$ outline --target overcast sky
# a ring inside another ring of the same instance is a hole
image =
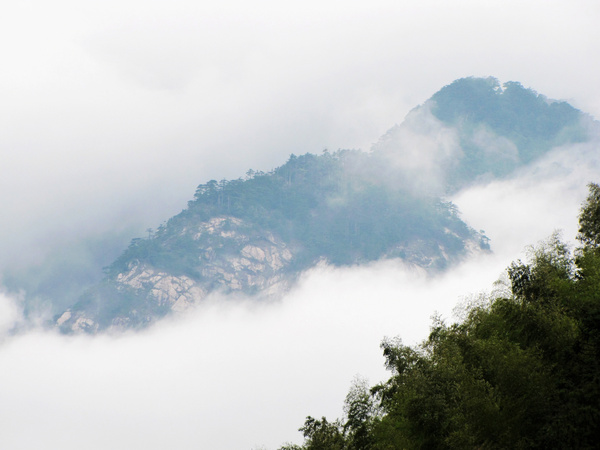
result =
[[[464,76],[495,76],[501,81],[518,81],[553,99],[563,99],[600,119],[600,4],[593,0],[551,1],[420,0],[398,1],[225,1],[217,2],[112,0],[93,2],[31,0],[5,4],[0,19],[0,207],[0,269],[22,261],[30,263],[69,240],[124,230],[144,231],[183,209],[198,184],[214,179],[242,177],[248,169],[269,170],[284,163],[290,154],[349,148],[368,150],[377,138],[444,85]],[[1,345],[0,367],[11,367],[0,374],[0,420],[11,432],[0,435],[7,448],[101,448],[249,448],[263,444],[273,449],[285,439],[296,440],[305,415],[340,414],[344,396],[356,372],[374,379],[383,375],[378,343],[384,335],[401,335],[409,343],[425,337],[433,310],[449,312],[460,297],[491,285],[515,253],[559,227],[572,239],[579,203],[585,194],[585,184],[600,172],[583,157],[594,155],[595,148],[577,148],[579,159],[560,153],[514,180],[473,189],[455,198],[469,224],[488,233],[496,253],[495,259],[471,261],[437,281],[427,280],[388,263],[361,269],[316,269],[277,307],[211,306],[180,326],[167,324],[136,337],[71,339],[36,332]],[[12,320],[10,301],[0,301],[0,329]]]
[[[133,225],[139,230],[156,226],[185,207],[197,185],[210,179],[237,178],[250,169],[267,171],[284,163],[290,153],[320,152],[325,148],[368,148],[378,137],[443,86],[462,76],[494,76],[503,81],[516,80],[552,98],[563,99],[600,118],[600,28],[600,5],[594,1],[378,1],[223,1],[219,2],[110,0],[100,3],[59,0],[51,2],[33,1],[7,3],[0,18],[0,96],[0,202],[4,215],[0,223],[1,263],[46,247],[77,232],[103,232]]]

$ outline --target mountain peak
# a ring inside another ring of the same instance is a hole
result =
[[[563,101],[550,100],[531,89],[526,88],[519,82],[510,81],[502,84],[494,77],[480,78],[469,77],[459,79],[444,87],[433,95],[430,100],[435,103],[432,112],[438,119],[447,124],[455,125],[462,121],[468,121],[474,124],[485,124],[499,135],[515,138],[518,146],[531,145],[536,138],[548,141],[556,138],[565,127],[572,127],[577,125],[582,116],[582,112]]]
[[[517,82],[500,83],[495,77],[479,78],[470,77],[457,80],[441,89],[422,105],[412,110],[401,124],[394,127],[373,147],[374,152],[379,154],[404,177],[426,189],[441,193],[452,193],[474,182],[506,176],[521,165],[530,163],[556,147],[588,140],[587,116],[566,102],[550,100]]]

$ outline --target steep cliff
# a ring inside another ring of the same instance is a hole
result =
[[[260,293],[262,297],[270,297],[281,292],[287,287],[289,280],[284,270],[292,261],[292,254],[285,244],[270,233],[259,234],[250,232],[248,227],[240,218],[221,216],[181,227],[176,235],[154,237],[166,252],[172,244],[180,245],[179,239],[187,243],[185,251],[196,261],[188,270],[170,270],[143,258],[131,258],[126,264],[126,269],[106,278],[101,285],[90,290],[82,300],[72,309],[67,311],[58,318],[57,324],[62,330],[94,332],[107,328],[123,328],[144,326],[171,311],[182,312],[201,301],[212,291],[226,292]],[[136,240],[132,248],[142,245]]]

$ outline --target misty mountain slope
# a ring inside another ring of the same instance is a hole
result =
[[[213,180],[199,186],[187,209],[171,219],[145,239],[135,239],[124,253],[106,269],[106,279],[86,293],[76,305],[58,318],[57,323],[65,331],[97,331],[111,327],[134,327],[143,326],[172,311],[183,311],[207,297],[211,292],[240,293],[269,297],[282,293],[301,271],[323,260],[335,265],[350,265],[386,258],[399,258],[428,270],[440,270],[470,252],[488,248],[486,238],[473,230],[461,221],[454,206],[437,197],[392,188],[387,180],[377,179],[377,164],[371,165],[371,156],[357,151],[340,151],[333,154],[291,156],[287,163],[269,173],[249,173],[245,179],[217,182]]]
[[[516,82],[499,83],[497,79],[491,78],[465,78],[457,80],[441,89],[422,105],[411,111],[403,123],[392,128],[374,146],[374,152],[389,163],[393,171],[403,173],[421,188],[444,193],[452,193],[474,182],[479,182],[506,176],[518,167],[533,162],[555,147],[587,141],[590,137],[590,128],[598,126],[590,117],[565,102],[550,100]]]
[[[552,102],[517,83],[507,83],[501,88],[496,80],[468,78],[457,81],[442,89],[423,105],[414,109],[402,124],[393,128],[375,144],[371,153],[345,150],[317,155],[291,156],[285,164],[267,173],[249,171],[244,178],[209,182],[200,185],[188,207],[142,239],[134,239],[128,249],[105,269],[106,277],[101,283],[89,289],[73,307],[57,317],[56,324],[65,332],[95,332],[106,329],[144,326],[174,311],[181,312],[200,302],[213,292],[238,293],[264,298],[278,296],[291,285],[299,273],[321,261],[340,266],[364,263],[384,258],[397,258],[431,272],[440,271],[474,251],[488,250],[487,238],[462,221],[455,206],[443,199],[443,194],[483,179],[508,175],[512,170],[536,159],[557,145],[583,141],[586,137],[586,116],[566,103]]]

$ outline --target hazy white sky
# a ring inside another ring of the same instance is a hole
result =
[[[595,1],[462,0],[249,2],[145,1],[130,0],[91,2],[26,0],[5,5],[0,20],[0,207],[0,269],[20,258],[28,261],[68,239],[118,229],[155,227],[185,206],[197,185],[210,179],[241,177],[248,169],[269,170],[285,162],[290,153],[320,152],[325,148],[369,148],[379,136],[444,85],[462,76],[494,76],[503,81],[516,80],[552,98],[563,99],[600,119],[600,5]],[[210,306],[176,327],[168,323],[139,335],[119,338],[68,338],[37,332],[1,344],[0,372],[0,446],[8,448],[182,448],[275,448],[285,440],[300,439],[296,431],[307,414],[337,416],[353,375],[359,372],[375,381],[383,374],[378,342],[386,335],[400,335],[409,343],[425,337],[433,310],[449,313],[460,297],[489,286],[518,251],[560,227],[567,237],[573,236],[578,205],[585,194],[585,183],[600,175],[599,167],[583,157],[595,157],[595,148],[578,148],[576,155],[560,153],[514,180],[469,190],[456,199],[468,223],[487,232],[497,253],[493,258],[468,262],[438,280],[425,280],[390,263],[344,270],[316,269],[280,304],[261,307],[232,303]],[[11,303],[2,300],[0,328],[11,321]]]
[[[0,96],[0,203],[3,209],[0,233],[4,254],[14,258],[34,241],[37,250],[76,231],[103,231],[132,224],[144,231],[183,209],[197,185],[210,179],[237,178],[249,169],[268,170],[282,164],[290,154],[341,148],[368,148],[379,136],[444,85],[462,76],[496,76],[502,81],[516,80],[552,98],[563,99],[600,118],[600,59],[600,5],[594,1],[381,1],[226,1],[219,2],[110,0],[101,3],[60,0],[51,2],[31,0],[7,4],[0,19]]]

